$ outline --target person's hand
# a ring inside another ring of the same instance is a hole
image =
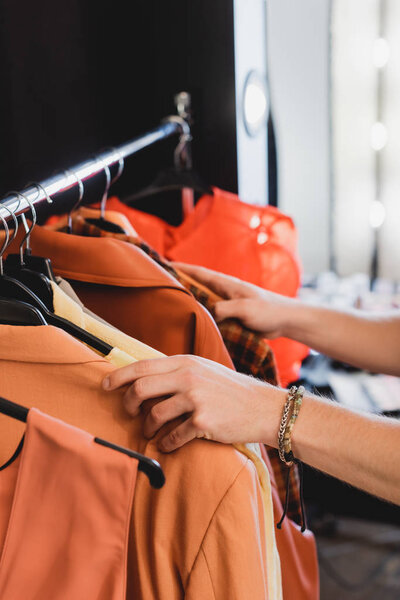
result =
[[[151,439],[164,424],[182,415],[187,415],[187,419],[159,441],[159,446],[162,451],[169,452],[176,449],[195,438],[205,438],[224,443],[267,442],[276,438],[282,407],[280,390],[253,378],[238,373],[210,360],[192,356],[174,356],[164,358],[140,361],[114,371],[105,378],[103,385],[104,389],[111,391],[129,384],[124,396],[124,404],[127,411],[134,417],[138,414],[141,404],[146,400],[168,396],[168,398],[154,405],[146,418],[144,426],[144,435]]]
[[[179,263],[171,263],[176,267],[199,282],[205,285],[225,300],[216,303],[214,310],[214,316],[217,322],[221,321],[227,318],[238,318],[247,328],[263,333],[269,340],[285,335],[285,329],[291,313],[296,310],[296,300],[265,290],[255,285],[244,282],[237,278],[230,276],[202,267]]]

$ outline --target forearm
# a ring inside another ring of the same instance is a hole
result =
[[[339,311],[327,308],[305,305],[297,302],[286,308],[284,331],[285,336],[303,343],[322,353],[367,370],[395,375],[400,375],[400,317],[398,311],[383,316],[365,313],[360,311]]]
[[[295,456],[307,464],[370,493],[395,503],[400,504],[400,430],[400,421],[366,414],[359,414],[331,402],[306,394],[292,434],[292,449]],[[276,406],[282,408],[288,393],[284,390],[275,389],[268,391],[266,412],[273,416],[274,427],[266,432],[265,443],[276,446],[279,423],[276,419]],[[271,412],[271,399],[275,406]]]

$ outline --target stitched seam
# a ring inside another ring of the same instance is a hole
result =
[[[241,474],[243,470],[245,470],[247,466],[252,461],[246,457],[246,461],[237,474],[234,479],[225,492],[221,498],[214,511],[211,517],[208,525],[199,546],[199,549],[194,559],[191,567],[189,573],[188,579],[185,588],[185,590],[188,586],[190,581],[190,577],[193,570],[194,566],[201,551],[209,530],[213,522],[215,516],[222,503],[234,485]]]
[[[191,295],[189,291],[185,288],[176,286],[172,283],[163,282],[158,279],[147,279],[132,277],[127,278],[107,276],[91,274],[82,274],[57,268],[55,268],[57,276],[64,278],[73,283],[76,282],[80,283],[105,285],[115,287],[130,288],[134,289],[141,288],[155,287],[163,289],[171,289],[185,293],[187,295]]]
[[[129,538],[133,507],[134,495],[136,486],[137,476],[137,465],[131,468],[131,478],[129,496],[129,509],[127,512],[127,517],[125,527],[124,559],[123,579],[124,577],[121,599],[122,600],[126,599],[127,589],[128,561],[129,543]]]
[[[202,554],[204,558],[207,568],[209,575],[210,580],[213,593],[214,599],[216,599],[216,594],[213,582],[209,565],[206,555],[206,554],[203,548],[201,548],[200,551]]]
[[[14,522],[16,518],[15,514],[19,508],[20,500],[19,495],[22,484],[22,480],[25,475],[26,467],[26,459],[27,447],[30,448],[31,442],[31,429],[29,415],[28,416],[26,424],[24,445],[21,452],[20,458],[20,462],[12,503],[10,516],[8,522],[6,534],[0,559],[0,573],[3,573],[4,569],[4,564],[8,558],[8,549],[10,544],[10,540],[14,527]],[[1,577],[1,586],[5,585],[4,581],[4,577]]]
[[[11,363],[18,363],[16,364],[25,363],[33,363],[33,364],[49,366],[50,365],[79,364],[103,363],[110,364],[105,357],[100,357],[95,359],[90,359],[83,361],[82,360],[78,361],[67,360],[57,362],[41,361],[26,359],[27,360],[20,359],[0,358],[0,362]]]

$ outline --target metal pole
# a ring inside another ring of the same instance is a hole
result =
[[[110,168],[118,165],[120,159],[128,157],[153,144],[163,139],[182,132],[182,126],[177,122],[166,122],[147,133],[115,148],[98,154],[92,159],[83,162],[73,167],[68,168],[71,174],[61,173],[48,178],[40,183],[51,199],[56,201],[61,194],[78,186],[76,177],[83,182],[103,172],[105,163]],[[0,200],[0,216],[8,221],[12,218],[9,211],[3,207],[7,207],[17,216],[30,211],[29,203],[23,199],[11,194]],[[29,186],[22,192],[34,206],[36,211],[40,214],[41,207],[48,206],[48,201],[44,192],[40,191],[34,186]]]

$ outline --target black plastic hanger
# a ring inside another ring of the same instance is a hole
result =
[[[32,256],[29,244],[30,242],[30,234],[36,224],[36,212],[32,204],[26,196],[18,192],[11,192],[7,195],[14,195],[20,200],[21,198],[27,201],[31,207],[32,217],[32,225],[29,230],[24,214],[23,221],[26,228],[26,234],[20,245],[20,254],[10,254],[7,258],[4,265],[4,269],[7,275],[15,280],[19,281],[28,287],[45,305],[49,310],[53,310],[53,296],[51,288],[50,280],[55,281],[55,279],[50,260],[42,257]],[[10,243],[14,240],[18,229],[18,222],[14,214],[10,212],[14,220],[15,225],[15,229],[13,237]],[[49,203],[53,202],[45,190],[40,184],[31,184],[42,190],[46,196]],[[23,253],[23,246],[26,241],[26,249]]]
[[[36,212],[34,210],[31,215],[34,221],[30,231],[26,235],[25,239],[27,243],[23,261],[24,267],[38,273],[41,273],[51,280],[55,282],[56,280],[52,267],[50,259],[43,257],[32,255],[29,245],[29,239],[30,233],[36,224]],[[20,256],[12,254],[9,255],[6,260],[10,268],[17,267],[22,261],[21,252]],[[38,183],[30,183],[29,186],[33,186],[37,188],[38,192],[42,191],[46,198],[48,203],[52,205],[52,200],[44,187]],[[7,195],[15,195],[16,197],[24,199],[32,206],[26,195],[19,192],[11,192]],[[27,227],[26,220],[23,224]]]
[[[100,438],[95,437],[93,442],[125,454],[130,457],[139,461],[138,469],[146,474],[149,479],[150,483],[154,488],[159,489],[165,484],[165,476],[159,463],[153,459],[131,450],[118,445],[113,444]],[[0,413],[20,421],[26,423],[29,409],[23,406],[0,397]]]
[[[48,310],[54,313],[53,298],[53,291],[51,285],[51,281],[56,282],[52,268],[50,259],[32,255],[30,245],[30,235],[36,225],[37,219],[36,211],[33,205],[28,198],[19,192],[11,192],[7,195],[14,195],[27,201],[30,206],[32,215],[32,225],[29,230],[24,217],[24,224],[27,228],[25,236],[20,245],[19,254],[10,254],[7,258],[4,265],[5,273],[10,277],[22,283],[39,298]],[[32,183],[31,186],[36,186],[38,190],[42,190],[47,199],[48,203],[52,203],[52,200],[44,187],[36,183]],[[15,225],[15,233],[10,243],[12,243],[18,229],[18,221],[13,214]],[[25,242],[26,244],[25,252],[23,249]]]
[[[129,205],[138,200],[168,191],[175,190],[191,189],[201,195],[213,195],[212,189],[192,167],[192,161],[190,143],[192,139],[189,123],[183,118],[179,116],[171,116],[164,120],[167,122],[173,122],[177,123],[181,126],[182,132],[177,146],[174,152],[174,166],[159,171],[151,184],[142,190],[123,199],[124,203]]]
[[[27,244],[24,254],[9,254],[5,262],[5,270],[9,275],[14,276],[22,269],[41,274],[51,281],[57,282],[52,267],[51,260],[48,258],[32,255],[28,242],[29,238],[29,233],[26,238]],[[84,194],[84,188],[82,180],[72,171],[64,170],[64,173],[75,178],[78,184],[78,189],[79,193],[78,200],[72,208],[68,215],[67,233],[72,233],[72,213],[78,208],[82,201]],[[46,296],[45,287],[45,280],[43,280],[43,284],[37,283],[38,288],[34,288],[33,278],[25,280],[27,284],[43,301],[50,308],[48,304],[45,300]],[[43,192],[49,204],[51,204],[52,200],[44,187],[40,184],[33,182],[29,186],[35,186],[38,190]],[[7,195],[13,195],[27,199],[22,193],[16,192],[11,192]],[[31,214],[35,221],[31,231],[36,223],[36,212]]]
[[[198,173],[191,169],[189,170],[179,169],[175,166],[159,171],[152,183],[147,187],[142,190],[123,199],[124,204],[131,205],[141,199],[174,190],[181,190],[188,188],[201,195],[213,195],[211,187],[206,184]]]
[[[27,326],[46,325],[46,321],[37,309],[26,303],[13,299],[2,296],[0,291],[0,323],[8,325],[23,325]],[[10,237],[9,233],[9,229],[5,219],[1,215],[0,217],[4,226],[5,236],[5,241],[0,251],[0,281],[4,277],[3,266],[3,260],[2,256],[8,245]],[[5,208],[10,214],[14,220],[15,228],[11,242],[13,241],[16,235],[18,227],[17,219],[12,211],[6,205]]]
[[[28,269],[32,272],[43,275],[53,282],[57,282],[52,267],[50,259],[33,255],[30,253],[30,249],[24,252],[23,260],[24,268]],[[11,275],[14,269],[19,269],[21,263],[19,254],[9,254],[5,261],[5,271]]]
[[[106,203],[107,201],[109,189],[114,182],[118,180],[122,173],[124,168],[124,160],[122,154],[119,154],[119,167],[116,176],[111,180],[110,170],[107,164],[99,158],[95,159],[102,163],[106,179],[106,187],[103,194],[101,202],[100,214],[100,218],[86,218],[87,222],[96,226],[103,230],[108,232],[125,234],[124,229],[119,225],[106,219],[105,218]],[[115,148],[113,152],[117,152]]]
[[[24,302],[12,300],[0,297],[0,325],[25,326],[30,326],[47,325],[46,321],[40,312],[32,306]]]
[[[84,219],[89,223],[98,227],[98,228],[108,232],[125,234],[125,230],[119,225],[113,222],[107,220],[104,218],[100,217],[98,218],[90,218]]]
[[[104,355],[108,355],[112,351],[113,347],[81,328],[60,316],[54,314],[53,299],[53,293],[50,282],[43,274],[39,274],[25,269],[23,263],[20,269],[15,270],[16,277],[11,277],[3,273],[1,262],[0,279],[0,297],[13,301],[19,301],[30,305],[39,311],[47,324],[55,326],[65,331],[90,347]],[[20,250],[20,256],[23,258],[22,248],[24,243],[29,240],[29,236],[36,223],[36,212],[33,205],[28,198],[24,197],[30,206],[32,214],[32,226],[27,232],[21,243]],[[9,231],[5,220],[2,218],[6,230],[6,241],[1,252],[3,253],[9,242]],[[18,224],[14,214],[9,211],[12,215],[16,226],[11,242],[14,240],[17,232]],[[37,290],[39,289],[39,295],[37,295],[30,285]]]
[[[48,310],[52,312],[54,311],[53,302],[53,292],[50,281],[47,277],[40,272],[37,272],[26,268],[24,264],[19,263],[14,266],[6,259],[5,266],[5,271],[6,275],[23,284],[38,297]]]
[[[13,301],[14,300],[25,302],[38,310],[41,314],[47,324],[52,325],[61,329],[103,355],[107,355],[112,351],[113,347],[69,321],[51,312],[38,296],[24,284],[17,280],[6,275],[0,276],[0,297]]]

